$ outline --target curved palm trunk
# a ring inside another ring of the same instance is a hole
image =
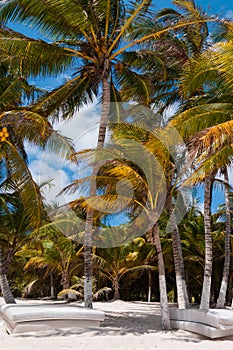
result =
[[[225,242],[225,258],[223,272],[222,280],[219,295],[217,301],[217,308],[223,308],[225,303],[229,275],[230,265],[230,245],[231,223],[231,215],[230,206],[229,185],[229,180],[227,168],[225,167],[224,171],[225,189],[225,194],[226,216],[226,221]]]
[[[92,308],[92,274],[93,276],[92,267],[92,242],[93,220],[93,209],[89,208],[86,213],[85,233],[84,238],[84,299],[85,307]],[[107,123],[110,105],[110,88],[108,80],[105,76],[102,81],[102,89],[103,87],[102,96],[102,109],[99,130],[98,138],[97,149],[103,148],[105,139]],[[96,193],[96,185],[95,180],[91,182],[90,191],[90,196],[94,196]],[[98,169],[98,165],[93,167],[93,176],[97,175]]]
[[[180,235],[176,220],[172,203],[172,196],[170,196],[169,201],[170,224],[171,227],[172,237],[173,256],[175,268],[176,282],[178,305],[179,310],[180,309],[185,309],[187,308],[189,304],[187,288],[185,277],[185,273],[184,266],[182,250]]]
[[[4,262],[2,249],[0,246],[0,285],[2,292],[4,300],[6,304],[15,303],[14,297],[13,296],[10,290],[9,286],[5,272]]]
[[[200,309],[207,310],[209,309],[210,295],[211,286],[212,268],[212,247],[211,224],[211,205],[212,189],[213,177],[209,175],[205,180],[204,204],[204,216],[205,238],[205,262],[204,275],[202,293],[201,300]]]
[[[151,236],[151,241],[155,246],[157,251],[158,257],[159,282],[160,297],[161,315],[161,323],[162,329],[169,329],[171,328],[170,323],[170,319],[168,305],[167,293],[166,282],[165,271],[164,262],[159,232],[159,226],[157,222],[153,225],[151,232],[150,233],[152,237]]]

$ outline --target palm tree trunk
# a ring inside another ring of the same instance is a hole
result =
[[[92,267],[92,241],[93,219],[93,211],[92,209],[88,209],[86,215],[85,231],[84,242],[84,299],[85,307],[88,308],[92,308],[92,274],[93,276]]]
[[[114,281],[114,300],[118,300],[120,299],[119,288],[119,283],[118,276],[115,276]]]
[[[213,178],[210,174],[210,176],[206,177],[205,181],[204,204],[204,216],[205,238],[205,260],[204,275],[202,293],[201,300],[200,309],[205,310],[209,310],[210,296],[211,285],[212,269],[212,246],[211,223],[211,204],[212,190]]]
[[[86,214],[85,232],[84,239],[84,302],[86,308],[92,308],[92,277],[93,273],[92,268],[92,242],[93,220],[93,209],[88,207]],[[102,81],[102,107],[98,138],[97,149],[103,148],[105,139],[107,124],[108,117],[110,105],[110,88],[109,83],[107,77],[104,77]],[[95,180],[91,182],[90,189],[90,195],[91,197],[96,195],[96,185]],[[93,166],[93,177],[97,175],[98,169],[98,165]]]
[[[51,271],[50,278],[50,295],[53,300],[55,297],[55,292],[54,279],[53,274]]]
[[[173,255],[175,268],[176,279],[176,283],[178,302],[178,308],[181,309],[185,309],[187,308],[189,304],[187,288],[186,284],[184,267],[182,249],[180,236],[178,227],[176,222],[176,218],[174,214],[174,209],[173,211],[172,203],[170,203],[170,220],[172,236]]]
[[[158,256],[158,260],[159,282],[160,298],[161,314],[161,323],[162,329],[169,329],[171,328],[170,323],[170,319],[168,305],[167,293],[166,282],[165,271],[164,262],[159,232],[159,226],[157,222],[153,225],[153,226],[151,234],[152,234],[151,240],[152,242],[155,246],[157,251]]]
[[[10,290],[9,286],[5,272],[4,262],[2,249],[0,246],[0,285],[4,300],[6,304],[16,303],[15,302],[14,298]]]
[[[71,288],[70,287],[70,283],[68,273],[65,269],[62,273],[62,277],[61,282],[63,289],[63,290]]]
[[[151,302],[151,281],[152,283],[151,269],[149,269],[148,272],[148,302]]]
[[[229,180],[227,168],[225,167],[224,171],[225,189],[225,194],[226,216],[226,223],[225,244],[225,258],[223,272],[222,280],[219,295],[217,301],[217,308],[223,308],[225,303],[229,275],[230,265],[230,246],[231,224],[231,216],[230,205],[229,184]]]

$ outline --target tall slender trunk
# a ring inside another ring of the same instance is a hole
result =
[[[179,309],[185,309],[187,308],[189,304],[188,295],[185,277],[184,263],[183,260],[182,248],[179,230],[177,224],[172,202],[172,197],[170,194],[169,203],[170,223],[170,227],[172,234],[172,238],[173,256],[175,268],[176,282],[178,305]]]
[[[211,175],[206,177],[205,181],[204,204],[204,217],[205,239],[205,260],[204,275],[202,292],[201,299],[200,309],[207,310],[209,309],[210,297],[211,286],[212,268],[212,246],[211,223],[211,202],[212,192],[213,176]]]
[[[53,274],[51,271],[50,278],[50,294],[51,298],[55,298],[55,293],[54,278]]]
[[[185,274],[183,259],[182,249],[180,236],[178,226],[177,228],[176,219],[172,208],[172,212],[170,217],[172,229],[172,237],[173,255],[175,268],[176,280],[177,293],[178,303],[178,308],[181,309],[186,309],[189,305],[188,295]]]
[[[13,296],[10,290],[9,286],[5,272],[4,260],[3,256],[2,247],[0,247],[0,285],[4,300],[6,304],[15,303],[14,297]]]
[[[93,276],[92,267],[92,240],[93,218],[93,210],[89,209],[88,208],[86,215],[85,231],[84,242],[84,299],[85,307],[88,308],[92,308],[92,274]]]
[[[223,308],[225,303],[229,275],[230,265],[230,253],[231,255],[230,246],[231,224],[231,216],[230,205],[229,184],[229,179],[228,174],[227,167],[224,168],[225,191],[226,220],[225,239],[225,259],[224,263],[222,280],[219,295],[217,301],[217,308]]]
[[[117,274],[114,279],[114,300],[118,300],[120,299],[119,288],[119,282]]]
[[[151,286],[152,278],[151,274],[152,276],[151,269],[149,269],[148,272],[148,302],[151,302],[151,288],[152,290]]]
[[[159,226],[157,222],[153,225],[151,232],[152,238],[151,236],[151,241],[155,246],[157,251],[158,259],[159,282],[160,297],[161,315],[161,323],[162,329],[169,329],[171,328],[170,323],[170,319],[168,305],[167,293],[166,282],[165,271],[164,262],[159,232]]]
[[[84,239],[84,302],[86,308],[92,308],[92,274],[93,276],[92,267],[92,242],[93,220],[93,209],[88,207],[86,214],[85,232]],[[107,77],[104,77],[102,81],[102,107],[98,138],[97,149],[103,148],[105,139],[107,124],[108,117],[110,105],[110,88],[109,83]],[[90,196],[96,196],[96,183],[94,179],[90,186]],[[93,178],[97,175],[98,169],[98,165],[94,165],[93,170]]]

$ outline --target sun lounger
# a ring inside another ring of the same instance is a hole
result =
[[[207,311],[196,309],[188,309],[184,310],[174,309],[169,310],[170,313],[171,327],[177,329],[181,329],[200,334],[207,337],[212,338],[216,338],[229,336],[233,336],[233,311],[225,309],[211,309]]]
[[[7,332],[11,334],[39,332],[66,330],[78,331],[79,333],[84,328],[94,328],[100,326],[100,322],[104,320],[104,312],[97,310],[89,309],[76,305],[70,305],[57,303],[58,304],[8,304],[1,306],[0,313],[5,325]]]

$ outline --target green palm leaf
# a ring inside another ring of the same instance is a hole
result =
[[[38,187],[33,180],[32,176],[29,170],[24,161],[13,144],[12,145],[9,141],[5,141],[1,148],[1,156],[7,159],[7,161],[11,176],[11,181],[16,184],[16,188],[19,190],[23,205],[24,206],[25,214],[28,218],[28,219],[35,228],[38,228],[41,222],[43,208],[41,195]]]

